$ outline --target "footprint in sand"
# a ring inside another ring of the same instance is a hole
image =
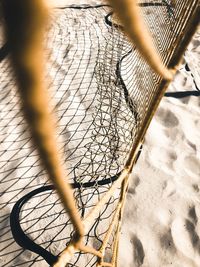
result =
[[[197,159],[196,154],[191,153],[193,154],[183,155],[185,154],[181,155],[180,156],[177,160],[174,165],[177,174],[174,178],[175,183],[176,182],[179,193],[183,196],[189,198],[187,199],[198,201],[199,203],[200,191],[200,161],[198,157]]]
[[[170,111],[170,110],[162,108],[159,108],[157,114],[156,112],[155,118],[160,124],[168,128],[172,128],[176,126],[178,126],[179,122],[178,118],[174,115],[175,114]]]
[[[160,241],[161,246],[165,251],[167,250],[171,253],[175,253],[176,251],[176,250],[173,240],[172,236],[171,231],[169,228],[168,231],[166,231],[162,236],[161,234]]]
[[[131,181],[131,182],[128,189],[128,193],[127,191],[129,197],[134,195],[136,193],[136,189],[139,184],[140,184],[140,180],[138,176],[136,176],[132,175],[134,176],[130,179]]]
[[[180,131],[178,128],[174,127],[175,128],[165,128],[164,131],[165,136],[170,140],[170,142],[172,141],[173,142],[177,140],[182,140],[184,136],[185,135],[181,132]]]
[[[172,223],[171,227],[171,231],[174,244],[177,250],[185,257],[191,260],[194,264],[196,267],[195,262],[199,267],[200,265],[200,240],[198,235],[196,231],[194,222],[191,221],[188,219],[181,217],[176,217]],[[193,221],[195,217],[194,212],[194,207],[193,210],[189,209],[190,216],[191,218],[191,213],[193,217]]]
[[[195,225],[196,225],[198,221],[198,216],[197,218],[195,206],[193,206],[189,208],[188,212],[188,216],[190,219],[194,224]]]
[[[175,151],[173,149],[169,148],[157,147],[153,147],[155,148],[152,148],[150,160],[153,165],[159,169],[161,165],[164,172],[165,171],[170,174],[171,173],[173,173],[173,164],[177,159],[177,155]]]
[[[145,255],[142,243],[139,238],[135,235],[133,235],[131,239],[131,243],[133,244],[133,253],[134,265],[135,267],[139,267],[143,265]]]

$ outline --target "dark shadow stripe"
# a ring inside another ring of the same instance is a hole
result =
[[[45,261],[51,266],[52,266],[57,262],[58,258],[58,256],[53,255],[53,254],[41,246],[37,244],[26,235],[21,227],[20,222],[20,215],[22,207],[34,196],[40,193],[51,190],[55,190],[55,186],[53,185],[47,185],[49,186],[44,186],[34,190],[30,192],[17,201],[12,210],[10,216],[10,224],[11,230],[13,237],[17,243],[19,245],[25,249],[27,249],[33,252],[34,252],[44,258]],[[117,180],[121,173],[121,172],[116,175],[110,178],[104,179],[104,180],[82,183],[74,183],[70,184],[73,189],[88,188],[94,187],[96,185],[104,185],[109,184]]]
[[[10,216],[10,224],[11,230],[13,237],[19,246],[24,247],[22,248],[27,249],[43,257],[46,262],[51,266],[53,266],[53,264],[57,262],[58,258],[58,256],[56,256],[51,253],[41,246],[37,244],[26,235],[21,227],[20,222],[20,215],[21,209],[26,202],[30,200],[33,196],[39,193],[53,189],[53,186],[49,186],[41,187],[29,193],[17,201],[12,210]]]
[[[187,91],[173,92],[169,92],[165,93],[164,97],[165,96],[166,97],[170,97],[177,98],[177,99],[186,97],[191,96],[200,96],[200,91],[196,91],[195,90],[191,91]]]

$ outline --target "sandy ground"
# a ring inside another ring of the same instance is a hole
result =
[[[169,98],[164,97],[146,135],[144,148],[133,173],[128,193],[121,238],[119,258],[120,260],[120,266],[139,267],[137,266],[150,267],[167,267],[171,266],[176,267],[196,267],[200,265],[200,224],[199,220],[200,216],[200,195],[199,191],[200,183],[200,134],[199,136],[200,124],[199,117],[200,97],[190,96],[181,99]],[[197,32],[185,55],[185,59],[190,67],[195,78],[196,83],[199,83],[200,51],[200,34]],[[178,91],[195,90],[195,84],[190,74],[185,71],[184,66],[181,66],[173,82],[167,91]]]
[[[200,114],[200,96],[190,96],[179,99],[164,97],[147,133],[141,155],[134,169],[127,196],[127,201],[124,212],[119,251],[119,266],[134,267],[196,267],[200,266],[200,177],[200,122],[199,118]],[[200,30],[194,37],[185,55],[185,59],[168,91],[170,92],[189,91],[196,90],[196,86],[200,89]],[[6,260],[5,252],[4,256],[0,257],[0,266],[15,267],[18,263],[3,265]],[[52,0],[48,2],[51,5],[64,6],[66,1],[60,1]],[[100,1],[90,1],[76,1],[76,4],[80,3],[87,3],[94,4],[102,2]],[[9,206],[3,210],[2,219],[9,211]],[[191,71],[185,71],[185,61],[186,61]],[[47,263],[41,262],[38,266],[45,267]],[[1,230],[7,226],[7,222],[1,225]],[[31,253],[25,255],[30,258],[32,257]],[[75,1],[67,1],[68,5]],[[6,202],[3,198],[1,202]]]

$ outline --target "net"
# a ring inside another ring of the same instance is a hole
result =
[[[51,107],[58,119],[58,140],[61,145],[60,151],[64,152],[63,164],[70,178],[70,182],[73,188],[75,202],[83,220],[87,217],[103,196],[120,178],[125,166],[131,165],[137,149],[141,142],[159,99],[166,84],[144,61],[139,54],[135,46],[131,45],[123,31],[123,26],[119,24],[110,7],[104,5],[94,6],[72,6],[57,10],[54,13],[51,27],[46,38],[46,44],[47,72],[45,77],[51,99]],[[30,135],[20,109],[20,99],[17,93],[15,81],[10,72],[8,59],[3,56],[0,67],[1,77],[0,106],[1,170],[0,176],[1,190],[1,207],[0,266],[46,266],[45,259],[49,265],[53,265],[57,260],[57,256],[70,242],[74,233],[73,227],[52,185],[49,185],[45,171],[40,166],[37,152],[32,144]],[[166,65],[172,67],[176,65],[194,27],[198,10],[198,1],[182,0],[173,1],[156,0],[140,2],[145,19],[149,27],[161,56]],[[125,194],[126,183],[119,182],[112,194],[106,199],[90,224],[84,242],[103,254],[103,259],[99,258],[90,253],[76,252],[67,266],[116,266],[116,260],[122,208]],[[7,50],[5,45],[1,51],[5,55]],[[11,223],[8,221],[11,213]]]

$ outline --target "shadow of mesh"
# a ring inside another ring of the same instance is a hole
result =
[[[109,6],[101,5],[96,7],[88,6],[72,6],[55,10],[52,21],[46,40],[46,79],[48,91],[51,96],[51,109],[55,112],[58,119],[58,140],[61,145],[60,150],[64,152],[63,164],[70,178],[70,182],[74,190],[74,199],[82,217],[86,216],[118,177],[126,164],[131,149],[144,135],[144,125],[147,121],[152,104],[159,98],[159,91],[162,85],[162,79],[151,70],[138,53],[135,46],[130,44],[123,32],[123,26],[119,25]],[[19,106],[20,100],[17,93],[15,81],[9,69],[8,58],[2,57],[0,65],[0,82],[1,86],[0,95],[0,142],[0,183],[1,187],[0,202],[0,265],[9,267],[14,266],[45,266],[53,264],[59,254],[69,243],[73,234],[73,228],[53,187],[49,183],[44,170],[40,167],[38,154],[33,145]],[[184,33],[189,32],[188,27],[192,28],[192,19],[199,10],[198,1],[182,0],[173,1],[167,0],[141,1],[142,12],[152,34],[159,52],[166,65],[175,66],[185,40]],[[110,198],[99,213],[85,238],[85,243],[97,249],[101,248],[105,235],[112,220],[120,195],[120,187]],[[75,254],[67,266],[97,266],[97,257],[80,252]],[[106,247],[104,261],[112,262],[114,247],[117,242],[117,224],[113,230]],[[12,208],[11,224],[9,218]]]

